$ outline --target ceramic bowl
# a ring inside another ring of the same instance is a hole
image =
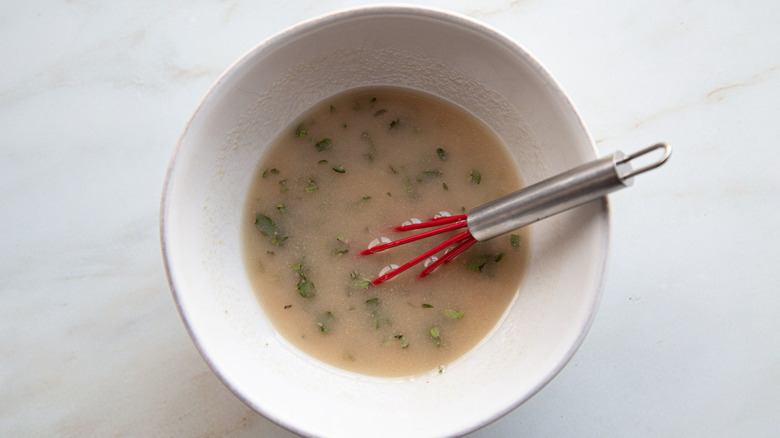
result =
[[[279,425],[306,436],[373,437],[451,436],[467,433],[496,420],[534,395],[564,367],[581,343],[593,319],[601,294],[608,252],[609,220],[607,200],[596,201],[530,226],[530,265],[516,297],[494,330],[466,356],[447,366],[445,371],[403,378],[381,378],[354,374],[320,363],[292,347],[274,330],[250,288],[241,251],[240,222],[250,179],[271,141],[300,114],[324,99],[352,88],[377,85],[408,87],[438,96],[466,109],[490,126],[507,145],[527,184],[538,181],[597,157],[593,143],[570,101],[546,70],[536,60],[508,37],[470,19],[436,10],[411,7],[389,6],[362,8],[335,13],[302,23],[261,43],[228,69],[203,99],[183,133],[172,159],[164,191],[161,222],[163,251],[170,284],[181,315],[199,351],[219,378],[245,403]]]

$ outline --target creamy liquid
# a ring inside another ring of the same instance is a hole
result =
[[[341,94],[319,104],[285,130],[265,154],[253,180],[247,200],[243,230],[245,262],[259,301],[278,331],[298,349],[329,364],[355,372],[383,376],[407,376],[442,368],[474,347],[498,322],[520,285],[528,258],[526,233],[519,231],[479,243],[424,279],[416,278],[423,266],[416,267],[379,286],[367,286],[389,263],[400,265],[446,239],[442,235],[364,257],[359,254],[373,239],[384,236],[393,240],[413,233],[392,232],[389,228],[413,217],[428,220],[441,211],[458,214],[522,187],[516,166],[497,137],[481,122],[458,107],[428,95],[397,88],[365,88]]]

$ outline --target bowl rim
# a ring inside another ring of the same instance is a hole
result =
[[[312,431],[274,415],[241,391],[240,386],[227,377],[216,364],[194,331],[190,316],[183,305],[172,268],[166,226],[173,181],[183,148],[182,144],[190,131],[195,120],[226,80],[244,65],[252,62],[253,58],[282,46],[288,40],[325,26],[344,20],[383,16],[398,16],[426,18],[463,27],[480,35],[487,37],[533,64],[534,71],[551,84],[550,90],[563,102],[587,140],[593,153],[598,157],[598,151],[591,135],[570,98],[558,82],[534,55],[509,36],[487,24],[456,12],[435,7],[401,4],[381,4],[360,6],[337,10],[301,21],[266,38],[249,49],[223,71],[200,100],[186,124],[173,150],[165,176],[160,204],[159,228],[161,248],[167,280],[179,314],[194,345],[211,370],[230,391],[245,404],[272,422],[290,431],[303,435],[311,435]],[[597,265],[601,268],[594,275],[598,280],[592,291],[591,305],[587,312],[588,318],[583,324],[577,337],[556,365],[526,393],[516,398],[502,410],[467,429],[461,430],[459,434],[471,433],[496,421],[514,410],[538,393],[562,371],[580,348],[594,321],[604,292],[611,251],[612,232],[610,203],[608,197],[603,197],[601,215],[605,232],[601,250],[604,258]]]

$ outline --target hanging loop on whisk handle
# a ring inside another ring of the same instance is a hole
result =
[[[468,212],[468,228],[476,240],[481,241],[490,239],[599,198],[632,184],[632,177],[658,167],[668,160],[672,150],[666,143],[659,143],[629,155],[625,155],[619,151],[610,156],[590,162],[477,207]],[[664,155],[659,160],[634,170],[631,161],[659,149],[664,149]]]

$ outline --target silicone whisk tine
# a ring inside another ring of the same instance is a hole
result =
[[[400,266],[387,272],[372,281],[372,285],[378,285],[392,278],[419,263],[450,247],[455,246],[453,250],[444,255],[426,268],[419,276],[423,278],[439,266],[446,263],[458,254],[476,242],[469,231],[465,230],[451,237],[438,245]],[[374,245],[361,252],[361,255],[369,255],[408,243],[467,227],[466,215],[457,215],[455,216],[446,216],[432,219],[426,222],[404,224],[393,228],[397,231],[409,231],[428,228],[439,227],[434,229],[386,243]],[[455,251],[461,248],[459,252],[450,256]],[[465,247],[461,247],[467,243]]]

